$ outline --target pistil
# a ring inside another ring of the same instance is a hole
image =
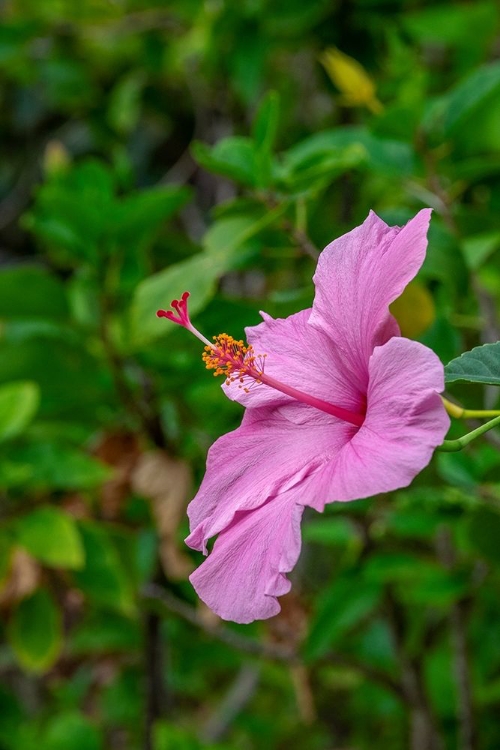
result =
[[[184,292],[180,300],[173,300],[171,304],[173,311],[158,310],[157,317],[164,317],[188,330],[206,345],[202,356],[207,368],[214,370],[214,376],[221,375],[226,376],[226,384],[230,385],[234,383],[247,392],[253,384],[263,384],[285,394],[298,401],[359,427],[363,424],[365,416],[324,401],[281,382],[266,374],[264,370],[265,366],[266,354],[255,355],[251,345],[246,346],[242,340],[237,340],[226,334],[220,334],[211,342],[193,326],[190,320],[187,307],[189,292]]]

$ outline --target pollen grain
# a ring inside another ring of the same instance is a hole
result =
[[[236,340],[230,335],[223,333],[213,337],[214,341],[213,345],[205,347],[202,357],[207,369],[214,370],[214,376],[222,375],[226,377],[226,385],[237,382],[241,389],[248,376],[257,384],[264,370],[264,360],[266,355],[255,356],[252,345],[247,345],[241,340]]]

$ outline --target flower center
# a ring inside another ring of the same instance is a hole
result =
[[[365,416],[324,401],[277,380],[264,372],[266,354],[256,355],[251,345],[245,345],[242,340],[237,340],[225,333],[214,336],[213,344],[195,328],[190,321],[187,306],[188,292],[184,292],[180,300],[173,300],[171,306],[175,312],[162,310],[157,311],[157,317],[164,317],[188,330],[206,345],[202,357],[207,369],[214,370],[214,376],[225,375],[227,385],[237,382],[239,387],[248,393],[252,386],[263,384],[273,388],[299,401],[359,427],[363,424]]]

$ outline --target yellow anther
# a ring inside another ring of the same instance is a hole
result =
[[[227,385],[238,380],[242,384],[247,375],[257,381],[263,369],[264,355],[256,357],[251,345],[247,345],[241,340],[236,340],[227,334],[223,333],[213,337],[214,345],[205,347],[202,357],[207,369],[214,370],[214,376],[225,375]]]

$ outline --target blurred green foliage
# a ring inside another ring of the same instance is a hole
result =
[[[238,425],[242,409],[227,399],[201,366],[199,345],[154,313],[189,288],[193,311],[207,336],[225,331],[239,338],[261,310],[283,317],[310,304],[316,250],[361,222],[372,208],[390,223],[403,223],[424,205],[434,208],[428,255],[413,291],[396,304],[401,327],[435,350],[445,364],[467,349],[500,339],[500,9],[496,1],[411,0],[298,1],[150,0],[5,0],[0,7],[0,90],[2,105],[0,160],[0,605],[2,610],[0,750],[196,750],[200,748],[333,748],[494,750],[500,746],[499,702],[500,440],[493,432],[460,454],[440,454],[407,491],[328,508],[325,516],[307,515],[301,560],[279,617],[244,628],[218,624],[199,604],[186,578],[197,560],[184,547],[185,507],[203,473],[206,450],[214,439]],[[449,365],[450,393],[470,409],[498,408],[499,344]],[[319,58],[333,46],[348,56],[330,79]],[[452,437],[467,430],[454,424]]]

